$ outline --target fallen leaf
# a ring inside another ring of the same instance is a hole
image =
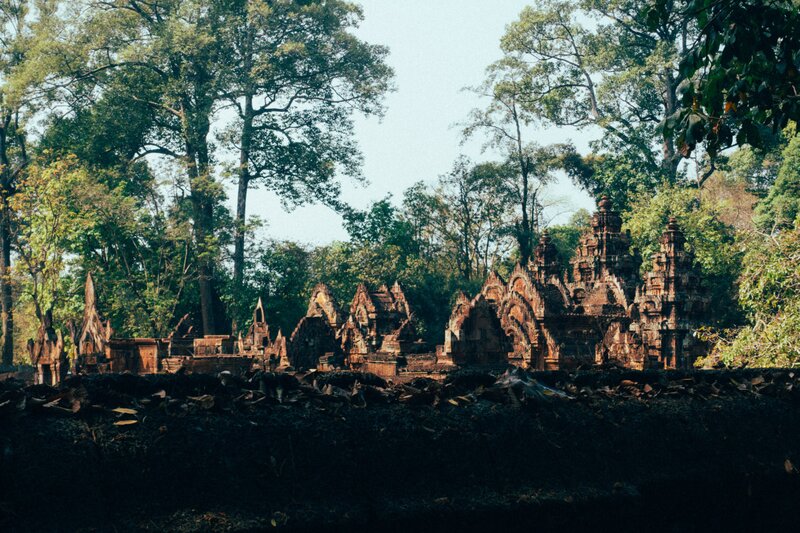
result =
[[[112,411],[120,414],[135,415],[137,414],[137,411],[134,409],[118,407],[119,408],[112,409]]]
[[[199,403],[202,408],[207,410],[213,408],[215,403],[214,395],[206,394],[198,397],[187,397],[188,399]]]
[[[114,425],[119,426],[126,426],[136,424],[138,423],[138,420],[133,419],[130,419],[126,420],[120,420],[114,423]]]
[[[786,472],[789,474],[795,473],[797,471],[790,459],[787,458],[784,463],[784,467]]]

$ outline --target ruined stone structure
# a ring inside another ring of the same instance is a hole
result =
[[[106,349],[109,341],[113,335],[113,331],[109,322],[102,319],[97,309],[97,298],[93,279],[90,272],[86,277],[84,300],[84,314],[77,345],[77,358],[75,362],[75,373],[85,372],[90,373],[112,371],[106,357]]]
[[[328,370],[344,367],[374,372],[383,375],[395,375],[399,367],[405,364],[403,357],[408,354],[422,351],[423,345],[417,338],[410,306],[399,283],[395,283],[392,287],[382,286],[376,290],[370,290],[364,283],[358,286],[349,310],[349,315],[345,321],[340,308],[328,287],[323,284],[318,285],[313,291],[306,316],[301,319],[287,343],[288,363],[295,368]]]
[[[348,364],[357,366],[363,364],[365,356],[377,353],[399,355],[410,352],[416,339],[410,307],[401,286],[396,282],[391,289],[384,285],[376,291],[370,291],[364,283],[359,285],[350,307],[350,314],[340,334],[343,349],[347,355]]]
[[[323,284],[318,284],[313,291],[306,314],[298,323],[287,342],[285,340],[286,364],[299,369],[316,369],[320,363],[321,358],[325,360],[324,365],[331,368],[343,366],[343,358],[339,336],[339,332],[343,322],[339,306],[329,288]]]
[[[101,318],[93,278],[89,273],[85,286],[85,302],[83,322],[77,338],[77,354],[74,371],[78,373],[88,373],[129,372],[139,374],[149,374],[161,372],[176,372],[182,369],[207,372],[218,372],[224,370],[240,373],[252,367],[252,358],[248,356],[238,356],[236,348],[236,340],[233,336],[222,335],[202,336],[197,334],[187,314],[182,318],[168,338],[125,338],[115,337],[110,322]]]
[[[708,300],[701,286],[701,280],[694,266],[694,255],[685,248],[686,240],[675,218],[671,218],[661,239],[660,251],[653,256],[653,270],[646,275],[644,285],[638,288],[635,299],[639,314],[638,331],[642,339],[646,366],[664,366],[668,368],[684,367],[703,354],[703,345],[690,337],[707,308]]]
[[[100,318],[92,275],[86,277],[83,327],[73,335],[78,352],[74,371],[151,373],[180,371],[217,372],[225,369],[238,374],[256,367],[264,369],[329,370],[344,368],[372,372],[382,376],[408,378],[418,375],[442,375],[455,367],[472,366],[502,368],[510,364],[538,370],[571,369],[609,364],[632,368],[687,368],[705,348],[692,335],[709,303],[684,236],[676,220],[670,219],[652,262],[652,269],[641,279],[642,258],[636,249],[632,249],[630,235],[622,230],[622,219],[605,196],[591,220],[591,227],[581,238],[568,272],[561,271],[558,253],[549,235],[544,231],[528,265],[517,264],[507,281],[494,271],[489,274],[479,294],[473,298],[460,293],[445,330],[444,342],[433,354],[417,336],[412,309],[399,283],[374,290],[363,284],[358,285],[346,318],[327,285],[315,286],[306,313],[287,339],[280,330],[273,340],[262,299],[256,303],[251,324],[245,335],[199,335],[185,315],[167,338],[115,338],[110,322]],[[49,313],[36,338],[28,343],[39,383],[58,383],[67,368],[61,335],[53,329]]]
[[[685,238],[675,219],[671,219],[661,240],[661,250],[653,257],[653,269],[642,282],[639,272],[642,261],[637,249],[631,250],[630,236],[621,229],[622,219],[605,196],[591,222],[591,230],[581,237],[569,274],[560,273],[557,253],[550,237],[544,232],[529,265],[517,265],[506,284],[495,272],[490,275],[477,298],[469,302],[465,295],[459,298],[445,333],[445,345],[439,349],[440,360],[483,365],[504,362],[499,353],[508,346],[506,363],[540,370],[565,369],[612,363],[631,368],[682,368],[691,365],[701,348],[691,335],[707,305],[692,255],[684,248]],[[494,309],[497,322],[493,322],[487,314],[488,309]],[[484,354],[480,360],[473,354]]]
[[[266,315],[262,299],[259,298],[253,313],[253,320],[245,336],[239,339],[240,344],[239,349],[240,353],[249,353],[258,351],[262,351],[268,347],[271,342],[271,338],[269,326],[266,321]]]
[[[485,366],[505,366],[512,346],[511,340],[503,329],[497,314],[497,309],[482,293],[471,300],[462,291],[459,295],[446,329],[444,344],[438,351],[437,358],[440,363],[462,366],[480,365]],[[493,279],[500,279],[495,273]]]
[[[285,338],[280,330],[273,341],[269,326],[266,320],[266,311],[262,300],[260,297],[253,312],[253,320],[245,336],[239,336],[236,351],[239,355],[250,357],[257,361],[262,363],[265,367],[274,370],[281,366],[288,366]]]
[[[316,369],[321,357],[334,358],[340,353],[340,347],[335,332],[323,317],[311,316],[305,316],[300,321],[293,332],[287,344],[287,355],[290,365],[298,369]],[[340,366],[331,361],[334,366]]]
[[[316,285],[312,292],[306,316],[311,317],[320,317],[324,319],[334,331],[338,332],[344,323],[342,312],[335,298],[327,285],[321,283]]]
[[[42,384],[55,386],[66,376],[68,369],[68,361],[64,348],[64,341],[60,331],[55,331],[52,325],[52,311],[48,310],[45,314],[37,334],[36,340],[29,339],[27,345],[30,358],[36,370],[35,374],[36,384]]]

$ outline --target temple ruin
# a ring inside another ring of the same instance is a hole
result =
[[[561,272],[553,241],[545,231],[528,265],[517,265],[506,283],[495,272],[489,276],[480,294],[472,302],[464,295],[460,296],[445,333],[445,345],[439,350],[441,359],[483,364],[507,363],[538,370],[571,369],[601,364],[614,364],[629,368],[688,368],[702,352],[703,346],[692,336],[708,304],[692,255],[685,247],[686,240],[676,220],[671,218],[661,239],[660,251],[653,256],[653,268],[642,281],[639,272],[642,260],[638,250],[631,248],[630,235],[622,230],[622,219],[605,196],[591,220],[591,230],[582,236],[568,274]],[[508,347],[506,361],[497,355]],[[488,316],[488,308],[497,312],[495,317]]]
[[[44,315],[42,322],[38,331],[36,340],[29,339],[27,345],[29,356],[32,364],[35,368],[35,383],[55,386],[67,375],[69,363],[64,348],[64,342],[61,332],[54,329],[52,325],[53,321],[52,310],[47,310]]]
[[[391,288],[384,285],[376,290],[371,290],[364,284],[359,285],[350,307],[350,314],[339,335],[345,356],[345,362],[350,368],[371,371],[383,375],[396,373],[396,367],[404,363],[402,356],[424,352],[426,347],[417,337],[410,305],[399,283],[395,282]]]
[[[501,368],[510,365],[539,370],[577,369],[610,364],[633,369],[690,367],[705,347],[693,335],[709,303],[685,237],[674,217],[668,222],[650,271],[641,277],[642,258],[622,228],[622,218],[605,196],[580,241],[567,272],[563,272],[551,237],[544,231],[528,265],[517,264],[507,282],[497,273],[491,271],[478,295],[459,294],[444,333],[444,343],[432,351],[417,335],[412,307],[399,283],[374,289],[360,283],[345,315],[328,287],[319,283],[312,292],[306,314],[287,338],[280,330],[273,339],[263,301],[258,299],[248,331],[243,335],[200,335],[185,315],[167,338],[116,338],[110,322],[100,316],[93,278],[87,274],[83,322],[73,339],[78,351],[71,370],[76,373],[132,372],[142,374],[185,371],[242,373],[254,369],[331,370],[345,368],[401,379],[422,375],[441,376],[455,368],[472,366]],[[55,384],[66,375],[68,366],[62,335],[53,329],[51,312],[46,314],[36,340],[29,341],[30,357],[37,370],[37,383]]]

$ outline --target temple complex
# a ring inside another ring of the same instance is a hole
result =
[[[528,265],[517,265],[506,283],[495,272],[490,275],[478,297],[471,301],[464,295],[460,296],[445,333],[445,345],[439,350],[441,359],[484,364],[508,363],[537,370],[570,369],[608,363],[630,368],[687,368],[702,352],[703,346],[690,334],[699,324],[708,303],[691,253],[684,248],[686,240],[675,218],[670,220],[662,237],[660,251],[652,257],[653,267],[642,282],[639,273],[642,260],[638,250],[631,249],[630,235],[622,231],[622,219],[605,196],[591,220],[591,230],[582,236],[568,273],[560,272],[555,247],[545,231]],[[495,309],[497,322],[488,319],[488,308]],[[509,349],[505,361],[498,355],[507,345]],[[484,354],[481,361],[475,361],[475,353]]]
[[[709,303],[683,233],[674,217],[668,222],[650,271],[642,278],[639,271],[643,261],[607,197],[600,201],[589,230],[581,237],[568,271],[562,272],[556,247],[545,230],[528,264],[517,264],[507,282],[497,273],[491,271],[478,295],[459,294],[444,333],[444,344],[432,351],[418,337],[411,305],[399,283],[374,289],[360,283],[345,316],[327,285],[315,286],[306,312],[288,338],[280,330],[273,339],[262,299],[258,299],[248,331],[243,335],[200,335],[185,315],[167,338],[116,338],[110,322],[100,316],[92,275],[86,275],[84,319],[73,340],[77,350],[72,369],[74,373],[132,372],[142,374],[185,371],[242,373],[254,369],[334,370],[341,367],[400,379],[423,375],[442,376],[454,368],[471,366],[501,368],[511,365],[538,370],[576,369],[611,364],[632,369],[690,367],[705,348],[693,335]],[[63,339],[52,327],[52,313],[47,313],[35,340],[29,340],[28,349],[40,383],[55,384],[66,375],[68,366]]]
[[[471,300],[465,293],[460,292],[446,329],[444,344],[437,350],[437,360],[441,363],[462,366],[480,365],[505,366],[512,348],[511,340],[502,327],[497,312],[497,308],[481,293]],[[494,274],[495,280],[500,278]]]

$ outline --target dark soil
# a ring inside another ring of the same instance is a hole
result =
[[[0,382],[0,530],[5,531],[322,531],[633,531],[796,530],[800,489],[800,377],[788,371],[696,372],[692,373],[636,372],[511,374],[500,378],[477,372],[459,374],[443,385],[427,379],[392,387],[376,377],[342,372],[323,376],[258,375],[247,381],[201,376],[101,376],[71,379],[61,390]]]

